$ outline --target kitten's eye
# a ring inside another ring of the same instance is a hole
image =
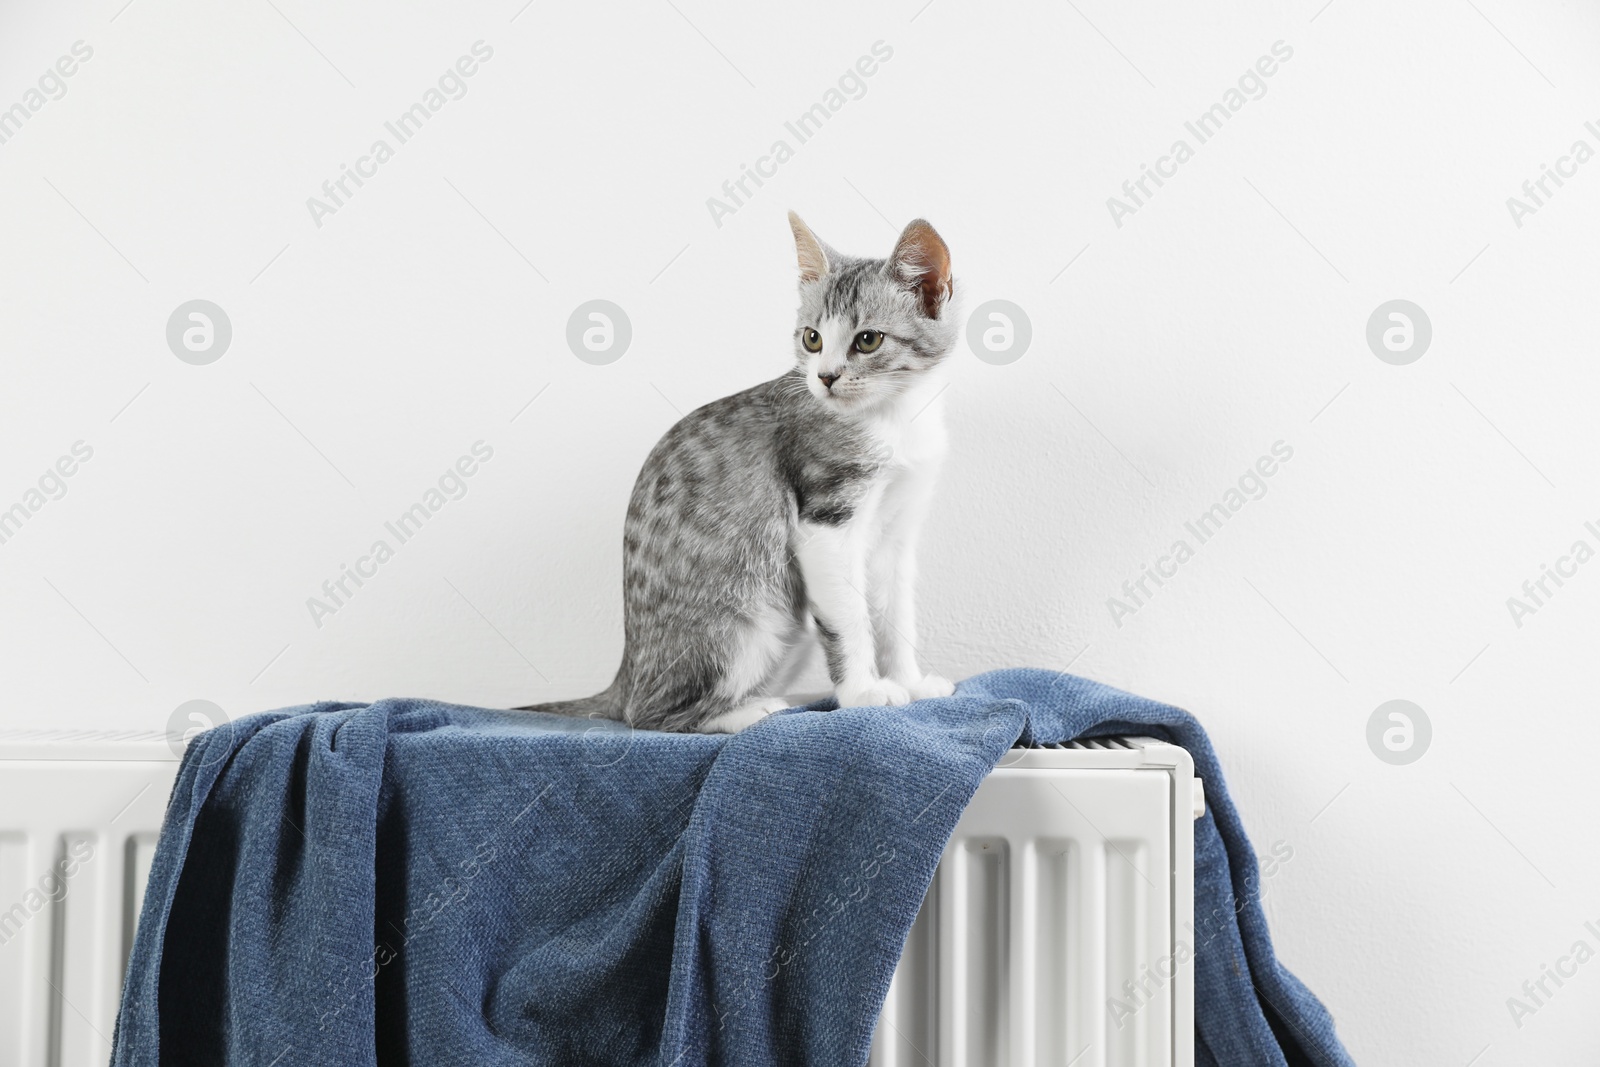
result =
[[[882,344],[884,336],[881,332],[868,330],[860,332],[855,339],[855,348],[862,353],[871,353],[878,349]]]
[[[822,350],[822,339],[819,333],[815,329],[807,328],[803,331],[802,340],[805,349],[814,353]]]

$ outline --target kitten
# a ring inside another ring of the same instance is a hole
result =
[[[824,245],[796,215],[788,215],[798,250],[800,306],[793,338],[796,366],[783,376],[701,407],[673,426],[648,456],[633,490],[624,528],[625,651],[615,681],[597,696],[524,708],[561,714],[621,719],[636,727],[671,731],[736,732],[787,706],[776,696],[819,636],[840,707],[895,705],[952,693],[952,683],[917,666],[914,600],[916,540],[945,446],[941,405],[946,359],[959,336],[951,304],[954,291],[948,248],[923,219],[908,224],[887,260],[847,257]]]

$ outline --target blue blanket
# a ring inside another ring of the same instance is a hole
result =
[[[1196,1047],[1201,1066],[1349,1065],[1323,1005],[1275,960],[1259,899],[1257,863],[1204,732],[1187,713],[1069,675],[1010,669],[969,679],[953,697],[898,709],[786,712],[734,737],[650,734],[619,726],[410,700],[318,705],[250,717],[196,738],[185,755],[162,831],[129,965],[115,1040],[113,1067],[195,1064],[263,1067],[472,1064],[478,1067],[861,1065],[899,953],[952,829],[982,779],[1013,744],[1137,732],[1185,746],[1206,784],[1209,810],[1196,825]]]

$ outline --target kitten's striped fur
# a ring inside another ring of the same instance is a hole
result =
[[[914,593],[916,537],[944,448],[941,403],[943,363],[956,342],[948,248],[922,219],[909,224],[887,259],[846,258],[824,245],[791,213],[800,266],[800,305],[793,342],[797,366],[785,375],[699,408],[672,427],[647,458],[632,493],[624,534],[625,652],[614,682],[592,698],[532,706],[529,710],[621,719],[637,727],[677,731],[736,731],[785,706],[777,696],[795,659],[815,634],[821,641],[841,706],[897,704],[952,692],[949,681],[923,673],[916,663]],[[860,340],[865,330],[883,335],[877,347]]]

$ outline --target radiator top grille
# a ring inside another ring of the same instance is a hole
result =
[[[1133,743],[1133,739],[1121,737],[1106,737],[1102,738],[1077,739],[1063,743],[1038,743],[1026,744],[1018,743],[1014,748],[1049,750],[1083,750],[1128,751],[1136,750],[1140,746]]]

